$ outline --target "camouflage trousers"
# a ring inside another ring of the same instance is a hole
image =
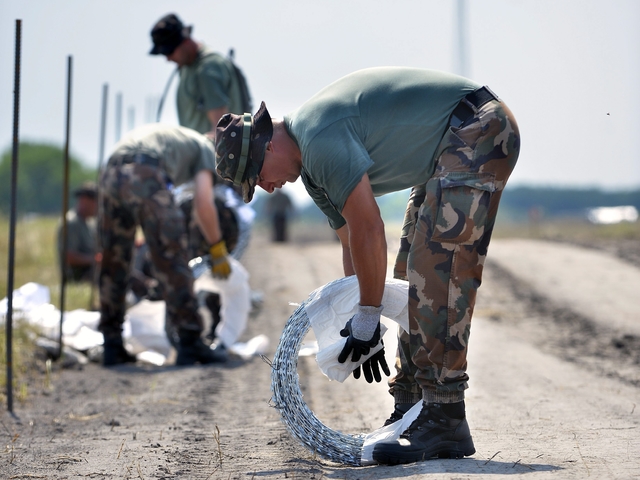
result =
[[[412,188],[405,215],[400,245],[393,276],[409,281],[409,334],[399,329],[396,365],[397,374],[388,382],[396,403],[414,403],[422,399],[428,402],[452,403],[463,400],[467,382],[467,356],[472,314],[502,191],[517,161],[520,145],[519,131],[514,117],[504,103],[494,100],[475,110],[475,114],[458,128],[450,127],[445,133],[437,151],[435,172],[426,184]]]
[[[125,313],[125,296],[129,281],[137,225],[141,227],[151,255],[155,277],[161,284],[166,303],[168,323],[174,328],[202,332],[203,323],[198,311],[198,303],[193,291],[193,278],[189,268],[187,252],[188,242],[184,215],[175,203],[167,185],[168,180],[163,170],[154,166],[131,163],[119,164],[119,158],[111,158],[101,178],[100,208],[98,222],[103,255],[99,279],[101,317],[98,329],[107,337],[120,337]]]

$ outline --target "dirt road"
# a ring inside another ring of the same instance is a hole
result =
[[[398,467],[347,467],[316,457],[289,435],[276,409],[270,406],[270,366],[260,358],[233,361],[221,366],[187,368],[134,366],[107,370],[93,363],[82,370],[57,370],[42,376],[25,405],[16,405],[14,417],[4,412],[0,417],[4,448],[0,461],[0,479],[103,479],[354,479],[569,478],[640,478],[640,366],[638,336],[617,322],[603,323],[604,314],[590,315],[589,298],[596,294],[572,298],[573,292],[584,292],[589,281],[605,283],[594,264],[589,275],[558,275],[551,285],[542,278],[542,266],[534,271],[523,263],[535,246],[560,253],[555,263],[567,272],[573,253],[592,254],[576,248],[554,250],[552,244],[519,246],[504,240],[492,244],[474,318],[469,361],[470,384],[466,404],[477,453],[466,460],[436,460]],[[294,244],[274,245],[256,231],[243,262],[251,273],[251,287],[264,292],[264,307],[250,320],[245,339],[264,332],[270,339],[268,357],[273,357],[282,327],[295,308],[288,302],[302,302],[313,289],[341,276],[340,251],[329,232],[300,232]],[[327,427],[349,433],[366,433],[379,427],[391,411],[392,401],[384,384],[370,385],[361,381],[329,382],[317,369],[313,357],[302,357],[298,369],[306,403]],[[627,308],[626,302],[614,302],[607,309],[620,321],[616,308]],[[600,255],[604,267],[612,269],[615,261]],[[388,355],[391,359],[393,338],[386,338]]]

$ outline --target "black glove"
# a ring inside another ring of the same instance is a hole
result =
[[[390,376],[390,371],[385,358],[385,351],[383,347],[381,350],[377,352],[355,369],[353,371],[353,375],[355,379],[359,379],[361,375],[361,366],[365,379],[368,383],[372,383],[375,377],[375,381],[379,383],[382,379],[380,372],[380,366],[387,377]]]
[[[352,330],[352,317],[346,324],[344,328],[340,331],[340,335],[347,338],[346,344],[338,357],[338,363],[344,363],[348,358],[350,353],[353,352],[351,359],[354,362],[358,362],[361,356],[366,356],[369,352],[371,348],[376,346],[380,340],[380,324],[377,325],[372,337],[368,340],[361,340],[354,337]]]

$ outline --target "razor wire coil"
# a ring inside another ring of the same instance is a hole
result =
[[[308,407],[304,401],[300,387],[297,369],[298,356],[303,339],[310,329],[310,322],[305,309],[306,303],[302,303],[291,316],[284,327],[279,344],[272,363],[272,404],[279,410],[283,422],[291,434],[312,451],[324,458],[344,464],[357,466],[361,466],[361,453],[365,435],[349,435],[331,429],[323,424]]]

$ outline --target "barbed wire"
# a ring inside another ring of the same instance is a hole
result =
[[[290,433],[314,453],[324,458],[340,463],[357,466],[361,466],[361,454],[365,435],[350,435],[333,430],[322,423],[308,407],[304,401],[300,387],[297,369],[298,354],[303,340],[310,328],[310,322],[305,309],[305,303],[302,303],[291,316],[284,327],[279,344],[272,363],[272,405],[279,410],[283,421]]]

